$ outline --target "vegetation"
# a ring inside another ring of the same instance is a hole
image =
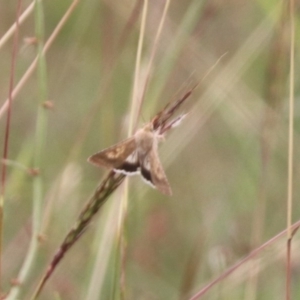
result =
[[[290,3],[271,0],[241,1],[196,0],[178,1],[94,1],[23,1],[2,2],[0,11],[1,95],[0,118],[3,153],[0,218],[1,293],[4,299],[34,299],[42,278],[49,277],[41,289],[38,299],[247,299],[299,299],[299,239],[296,230],[300,224],[298,203],[292,201],[300,192],[298,181],[298,140],[297,103],[293,112],[293,93],[297,93],[298,85],[294,87],[293,68],[297,70],[291,49],[297,48],[299,41],[293,34],[293,27],[298,21],[295,8]],[[127,179],[86,163],[88,156],[133,134],[136,129],[149,121],[168,104],[187,96],[175,115],[189,113],[179,126],[167,133],[159,148],[160,158],[173,191],[173,196],[168,197],[149,187],[137,176]]]

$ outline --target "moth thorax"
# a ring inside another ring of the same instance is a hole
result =
[[[137,146],[138,151],[145,153],[149,152],[153,146],[154,136],[153,132],[150,131],[140,130],[135,135]]]

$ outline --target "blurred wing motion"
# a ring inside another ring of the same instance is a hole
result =
[[[132,175],[138,172],[139,165],[136,152],[136,142],[134,136],[101,151],[93,155],[88,158],[88,162],[89,162],[99,167],[104,167],[114,169],[114,171],[126,174],[127,175]]]

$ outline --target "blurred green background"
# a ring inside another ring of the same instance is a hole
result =
[[[152,76],[139,119],[140,126],[148,121],[171,99],[180,97],[197,82],[202,81],[182,110],[190,113],[182,124],[168,135],[160,148],[160,157],[173,190],[173,197],[166,197],[143,183],[138,176],[130,178],[128,210],[123,236],[126,240],[125,266],[118,265],[117,229],[124,190],[122,186],[113,194],[84,235],[67,254],[46,286],[40,299],[119,299],[119,268],[123,269],[125,276],[125,299],[187,299],[253,250],[285,228],[287,179],[289,30],[286,9],[279,1],[213,0],[209,1],[191,0],[183,1],[173,0],[170,5],[152,68]],[[16,278],[27,253],[31,236],[33,187],[34,178],[23,169],[34,167],[37,112],[41,102],[51,101],[54,107],[46,111],[47,119],[41,163],[39,167],[43,190],[41,234],[43,239],[25,282],[21,288],[20,299],[27,299],[68,231],[72,227],[85,203],[107,171],[96,168],[86,162],[88,156],[125,138],[127,134],[138,39],[143,1],[86,0],[79,2],[46,54],[47,99],[40,99],[38,76],[36,72],[28,79],[15,99],[13,105],[8,158],[19,165],[8,165],[5,208],[2,284],[5,291],[9,291],[11,279]],[[283,299],[285,292],[285,239],[281,238],[212,288],[200,299]],[[36,44],[30,44],[26,38],[35,36],[36,26],[33,11],[20,27],[15,84],[21,78],[37,54]],[[145,73],[165,1],[149,1],[139,89],[143,88]],[[45,42],[63,16],[72,1],[43,1]],[[3,104],[7,97],[11,70],[12,37],[0,48],[1,72],[0,96]],[[299,210],[297,198],[299,194],[298,175],[299,138],[298,105],[296,101],[295,110],[294,221],[298,220]],[[15,20],[17,1],[2,1],[0,5],[0,31],[2,37]],[[293,242],[292,287],[293,299],[300,298],[299,275],[299,242],[297,234]],[[3,146],[6,114],[1,116],[1,140]],[[32,2],[22,1],[22,11]],[[209,75],[205,77],[222,55],[222,58]],[[296,100],[300,84],[296,80]],[[296,35],[296,50],[300,44]],[[296,78],[298,62],[296,57]]]

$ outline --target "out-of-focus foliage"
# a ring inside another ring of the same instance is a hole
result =
[[[126,239],[125,274],[126,299],[186,299],[252,250],[284,229],[286,225],[287,142],[288,104],[287,100],[288,68],[279,69],[279,75],[274,70],[279,60],[288,63],[288,39],[282,37],[280,25],[283,8],[275,1],[256,1],[236,0],[226,1],[172,0],[152,68],[152,76],[141,111],[139,124],[146,122],[172,98],[180,97],[195,83],[201,80],[222,55],[226,54],[190,98],[184,109],[190,114],[160,145],[160,157],[173,190],[173,196],[168,198],[144,184],[139,177],[130,177],[129,204],[124,235]],[[48,112],[45,158],[40,168],[44,184],[43,232],[44,241],[41,245],[38,258],[23,289],[24,295],[29,295],[67,232],[73,225],[86,201],[106,171],[94,167],[85,161],[89,155],[126,137],[131,99],[136,53],[142,5],[134,14],[135,1],[82,0],[46,54],[49,99],[54,105]],[[64,259],[45,288],[41,299],[52,299],[56,292],[63,299],[113,299],[113,291],[118,292],[116,236],[122,191],[122,186],[106,204],[93,224]],[[281,239],[236,272],[211,289],[203,299],[283,299],[285,284],[285,240]],[[31,232],[32,204],[32,177],[18,167],[9,165],[5,209],[5,227],[3,263],[3,287],[8,291],[10,279],[16,277],[27,252]],[[10,137],[9,158],[28,168],[32,166],[36,116],[38,104],[37,79],[33,74],[14,101]],[[36,56],[36,47],[24,41],[35,33],[33,14],[21,25],[16,74],[16,83]],[[164,1],[149,1],[141,73],[141,90]],[[44,1],[45,33],[46,40],[67,9],[69,1]],[[7,98],[12,44],[12,39],[0,49],[1,81],[0,88],[1,104]],[[16,1],[1,1],[0,6],[0,31],[3,36],[15,19]],[[296,234],[293,261],[293,297],[299,299],[299,248]],[[298,180],[299,139],[298,103],[295,105],[295,184]],[[273,82],[282,85],[281,94],[272,95]],[[3,144],[5,116],[1,116],[1,138]],[[295,221],[299,213],[299,206],[296,200],[293,210]],[[295,200],[300,192],[300,186],[294,185]],[[271,100],[279,98],[275,106]]]

